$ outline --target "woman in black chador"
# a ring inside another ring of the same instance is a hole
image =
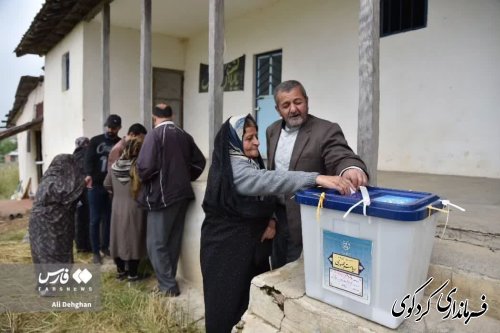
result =
[[[293,193],[297,190],[318,185],[334,189],[346,188],[351,184],[337,176],[324,176],[314,172],[266,170],[258,149],[257,124],[251,115],[244,115],[229,118],[222,126],[215,139],[211,166],[209,172],[203,206],[205,217],[202,227],[200,257],[203,280],[205,307],[205,320],[207,333],[227,333],[238,322],[248,306],[250,285],[251,279],[257,275],[269,270],[268,260],[271,250],[271,242],[275,234],[276,220],[272,218],[275,200],[270,195]]]
[[[53,160],[41,179],[34,201],[29,224],[29,230],[32,259],[34,264],[73,263],[73,255],[72,248],[74,236],[74,223],[76,203],[84,188],[84,176],[78,168],[72,155],[68,154],[59,154]]]

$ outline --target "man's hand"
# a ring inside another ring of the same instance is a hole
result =
[[[275,224],[276,226],[276,220],[273,218],[269,220],[268,225],[263,234],[261,238],[261,242],[262,242],[267,239],[272,239],[275,237],[276,231]]]
[[[352,168],[345,170],[342,174],[342,178],[343,178],[350,181],[356,190],[361,186],[366,186],[368,183],[368,178],[364,171],[361,170],[356,168]]]
[[[92,188],[93,183],[92,178],[91,176],[86,176],[85,179],[85,183],[87,188]]]

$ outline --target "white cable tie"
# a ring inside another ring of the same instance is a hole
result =
[[[363,213],[365,217],[366,215],[366,207],[370,205],[371,203],[370,197],[367,188],[364,186],[360,186],[360,190],[362,195],[363,201]]]
[[[363,203],[363,200],[361,200],[349,208],[343,216],[344,220],[346,218],[353,209],[362,203]]]
[[[463,212],[467,211],[463,208],[450,202],[449,200],[441,200],[442,204],[445,206],[450,206],[458,209]]]
[[[362,203],[363,203],[363,213],[365,217],[366,215],[366,207],[370,205],[371,203],[370,197],[367,189],[365,186],[361,186],[359,187],[362,195],[362,200],[361,200],[349,208],[343,216],[344,219],[348,216],[353,209]]]

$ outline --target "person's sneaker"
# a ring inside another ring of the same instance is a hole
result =
[[[100,254],[93,254],[93,263],[96,264],[101,264],[102,262]]]
[[[160,290],[158,286],[155,286],[152,291],[153,294],[156,295],[166,297],[176,297],[180,295],[180,292],[178,288],[174,288],[164,291],[165,290]]]
[[[109,249],[103,249],[99,252],[101,252],[102,256],[108,256],[108,257],[110,256],[110,252]]]
[[[122,281],[126,279],[127,279],[127,272],[125,271],[121,272],[118,272],[116,275],[116,279]]]

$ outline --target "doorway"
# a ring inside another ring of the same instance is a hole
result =
[[[183,128],[183,81],[184,79],[182,71],[160,68],[153,68],[153,105],[160,103],[165,103],[171,106],[173,113],[173,120],[178,127]]]

